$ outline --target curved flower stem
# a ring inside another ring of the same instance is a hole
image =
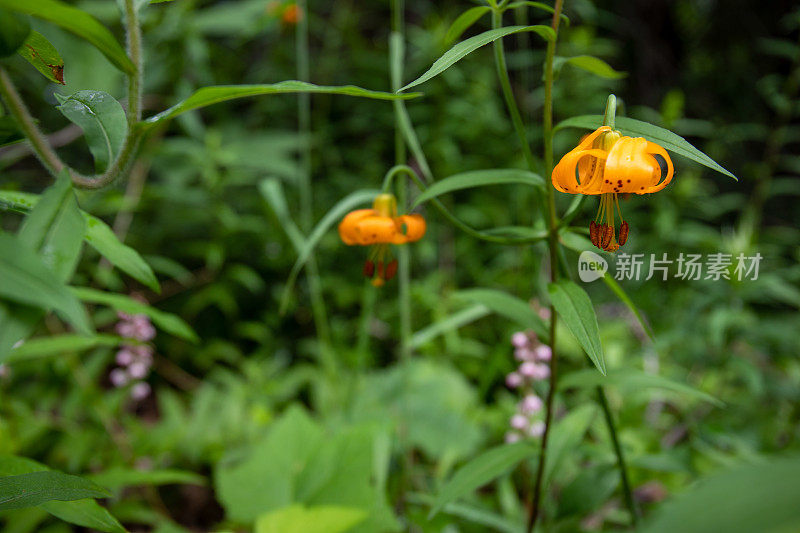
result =
[[[68,167],[60,158],[48,143],[46,138],[38,128],[29,110],[23,101],[6,71],[0,66],[0,94],[8,107],[37,157],[54,176],[60,173],[64,168],[68,168],[73,183],[78,187],[90,189],[102,188],[128,172],[142,136],[142,131],[136,126],[141,118],[142,55],[141,34],[135,0],[125,0],[124,4],[128,54],[135,67],[135,71],[128,74],[128,128],[120,151],[104,173],[93,176],[86,176]]]
[[[532,498],[528,527],[529,531],[533,532],[540,512],[542,483],[546,460],[547,445],[552,423],[553,406],[558,374],[557,369],[556,334],[557,314],[555,308],[551,306],[551,312],[549,334],[549,344],[552,350],[551,369],[545,411],[545,428],[542,438],[541,449]],[[551,25],[554,31],[554,39],[548,42],[544,67],[545,83],[545,90],[543,115],[544,165],[547,177],[553,172],[553,104],[552,99],[553,77],[553,63],[563,0],[556,0]],[[549,235],[548,242],[550,261],[550,274],[552,283],[558,280],[558,271],[558,223],[555,205],[555,191],[553,187],[547,187],[547,202]]]

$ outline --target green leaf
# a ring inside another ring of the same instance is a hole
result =
[[[74,326],[80,333],[91,334],[92,328],[85,310],[77,299],[68,291],[67,287],[58,281],[52,272],[47,269],[38,256],[15,236],[0,234],[0,297],[47,310],[53,309],[63,318]]]
[[[60,26],[84,39],[96,47],[119,69],[130,74],[135,72],[136,68],[126,54],[124,50],[109,31],[90,15],[79,9],[57,0],[0,0],[0,7],[40,18]]]
[[[159,283],[151,268],[137,251],[121,242],[107,224],[94,216],[84,213],[87,225],[84,238],[88,244],[115,266],[132,277],[155,291],[160,292]]]
[[[724,406],[723,402],[709,394],[682,383],[654,374],[646,373],[640,370],[628,368],[610,370],[604,377],[599,375],[591,369],[586,369],[572,372],[559,379],[558,386],[563,389],[576,388],[592,388],[598,386],[607,386],[611,385],[634,390],[640,390],[646,388],[653,388],[671,391],[679,394],[685,398],[692,398],[709,402],[718,406]]]
[[[18,234],[19,239],[39,254],[43,262],[55,275],[56,279],[66,284],[72,276],[80,256],[85,227],[85,223],[78,206],[68,173],[64,171],[59,176],[55,184],[47,189],[41,196],[32,211],[26,218]]]
[[[302,93],[312,93],[335,94],[383,100],[389,100],[411,98],[418,97],[419,93],[399,95],[385,92],[369,90],[354,86],[320,86],[305,82],[291,80],[272,84],[213,86],[199,89],[185,100],[174,106],[162,112],[143,121],[142,126],[151,127],[156,124],[191,110],[234,99],[246,97],[273,94]]]
[[[67,501],[98,497],[106,497],[111,495],[107,491],[98,485],[82,478],[55,471],[41,471],[11,476],[0,477],[0,510],[18,509],[35,506],[52,500]]]
[[[602,279],[612,291],[629,309],[634,315],[644,331],[651,341],[655,342],[655,336],[653,330],[644,318],[639,310],[630,298],[612,276],[604,272]]]
[[[292,218],[290,213],[281,182],[276,178],[266,178],[260,182],[258,187],[260,192],[271,208],[296,251],[300,252],[305,242],[305,237]]]
[[[113,490],[117,490],[134,486],[157,486],[175,484],[206,485],[206,479],[201,475],[189,471],[169,469],[159,470],[141,470],[121,468],[114,468],[86,477],[98,484]]]
[[[148,316],[157,327],[170,334],[192,342],[199,342],[197,335],[186,322],[177,316],[157,309],[124,295],[110,293],[86,287],[70,287],[71,292],[81,300],[90,303],[105,305],[122,312],[130,314],[143,314]]]
[[[708,477],[673,497],[655,510],[649,523],[640,530],[644,533],[702,533],[713,531],[732,533],[769,532],[787,532],[800,530],[800,506],[797,499],[800,494],[800,457],[794,456],[775,458],[749,465],[741,465]]]
[[[18,15],[5,9],[0,8],[0,58],[11,56],[22,46],[31,31],[30,23],[27,17]]]
[[[127,131],[128,125],[125,113],[119,102],[110,95],[102,91],[84,90],[77,92],[66,98],[55,92],[55,96],[62,103],[56,108],[66,117],[82,129],[94,159],[96,169],[99,173],[105,171],[122,148]]]
[[[159,284],[151,268],[137,252],[120,241],[105,222],[87,213],[82,212],[83,216],[86,221],[86,230],[84,238],[87,243],[118,268],[155,291],[159,293]],[[21,192],[0,190],[0,209],[17,211],[24,213],[33,208],[39,200],[38,195]]]
[[[429,514],[429,519],[439,512],[446,504],[466,495],[506,473],[522,461],[537,454],[537,449],[528,443],[520,442],[513,444],[499,446],[484,452],[457,470],[453,476],[445,484],[437,496]]]
[[[571,65],[606,79],[618,79],[626,77],[627,73],[614,70],[608,63],[596,57],[588,55],[581,55],[572,57],[555,57],[553,63],[553,68],[556,73],[565,65]]]
[[[544,487],[548,486],[552,477],[566,458],[579,446],[597,413],[597,408],[590,403],[573,409],[562,419],[554,423],[551,431],[546,460],[544,476]]]
[[[347,212],[358,206],[372,201],[380,192],[376,190],[360,190],[352,193],[341,200],[329,210],[312,231],[306,239],[303,247],[291,271],[282,295],[280,307],[280,313],[285,312],[295,281],[301,270],[308,260],[317,244],[334,223],[344,216]]]
[[[543,188],[545,183],[542,177],[537,174],[525,170],[515,169],[492,169],[488,170],[478,170],[461,173],[447,177],[434,183],[418,196],[413,203],[412,209],[417,206],[431,199],[453,191],[485,186],[514,183],[520,183]]]
[[[508,5],[507,8],[508,9],[516,8],[525,6],[530,7],[544,11],[553,15],[555,11],[552,6],[540,2],[532,1],[516,1],[518,2],[513,2]],[[563,22],[568,25],[570,24],[570,20],[567,16],[562,13],[560,17]]]
[[[299,533],[341,533],[349,530],[366,519],[368,513],[363,509],[351,507],[327,505],[320,505],[308,507],[299,504],[295,504],[262,515],[256,520],[255,533],[282,533],[286,532]]]
[[[10,116],[0,116],[0,147],[1,147],[19,142],[25,139],[25,137],[19,129],[15,120]]]
[[[100,505],[96,501],[89,499],[69,501],[49,501],[38,506],[56,517],[64,521],[95,530],[111,533],[126,533],[125,528],[121,525],[117,519],[112,516],[108,510]]]
[[[443,319],[438,320],[413,334],[409,341],[409,345],[412,349],[417,348],[425,344],[431,340],[443,334],[473,322],[491,313],[491,310],[483,304],[477,304],[465,309],[457,312]]]
[[[508,35],[524,31],[532,31],[537,33],[545,39],[550,41],[554,39],[554,31],[548,26],[538,25],[530,26],[512,26],[490,30],[465,40],[455,45],[438,59],[433,64],[423,75],[400,89],[399,92],[421,84],[440,74],[475,50],[498,39]]]
[[[69,334],[57,335],[59,336],[36,338],[25,342],[11,351],[5,362],[10,363],[61,355],[65,353],[79,352],[99,347],[115,347],[127,341],[119,336],[103,334],[92,336],[88,336]]]
[[[31,31],[30,35],[19,49],[18,53],[48,79],[56,83],[64,85],[64,62],[57,50],[43,35],[35,31]]]
[[[467,10],[463,13],[452,23],[447,32],[444,41],[445,45],[449,45],[459,38],[466,30],[474,24],[487,13],[490,12],[490,8],[486,6],[477,6]]]
[[[524,328],[532,330],[542,338],[547,338],[549,334],[547,326],[544,322],[528,303],[514,296],[499,290],[480,288],[461,290],[453,294],[454,298],[466,300],[481,304],[498,314],[514,321]]]
[[[730,177],[738,181],[738,178],[688,142],[682,137],[666,129],[641,121],[625,117],[617,117],[615,121],[616,127],[623,135],[635,137],[643,137],[658,144],[667,150],[697,162],[704,166]],[[603,115],[584,115],[567,119],[559,123],[554,131],[564,128],[571,127],[590,129],[596,129],[602,125]]]
[[[548,284],[548,291],[552,302],[557,312],[600,372],[605,375],[606,371],[602,347],[599,335],[599,329],[594,308],[586,292],[574,283],[567,280],[561,280]]]

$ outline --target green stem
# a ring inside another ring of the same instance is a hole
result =
[[[69,170],[72,181],[78,187],[90,189],[101,188],[126,175],[130,168],[132,160],[136,153],[141,139],[141,132],[136,126],[141,118],[141,82],[143,73],[142,58],[141,32],[134,0],[125,0],[125,22],[127,34],[127,44],[128,54],[135,67],[135,72],[127,74],[128,80],[128,127],[122,148],[107,170],[102,175],[86,176],[68,167],[50,146],[46,138],[37,126],[30,112],[4,69],[0,66],[0,94],[29,142],[32,149],[38,158],[53,175],[58,175],[65,167]]]
[[[552,350],[551,369],[545,411],[545,429],[542,437],[541,450],[533,493],[528,527],[529,531],[533,532],[540,513],[543,476],[546,462],[547,445],[551,427],[554,400],[558,374],[557,369],[556,334],[557,314],[555,308],[551,305],[551,312],[549,334],[549,344]],[[556,0],[551,25],[554,31],[554,39],[548,42],[544,67],[545,81],[545,90],[543,115],[544,165],[546,176],[550,176],[553,168],[553,104],[552,99],[553,77],[553,63],[563,0]],[[553,187],[547,187],[548,228],[549,232],[548,243],[550,262],[550,271],[551,283],[558,280],[558,224],[555,205],[555,191]]]

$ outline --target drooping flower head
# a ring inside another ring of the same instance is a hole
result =
[[[400,245],[417,241],[425,235],[426,225],[424,218],[418,214],[397,215],[397,199],[391,194],[385,193],[377,196],[371,209],[362,209],[353,211],[347,214],[338,227],[340,237],[345,244],[352,245],[370,246],[371,250],[364,266],[364,275],[371,279],[374,286],[381,286],[395,275],[397,270],[397,262],[392,256],[389,244]]]
[[[566,154],[555,167],[552,174],[552,183],[557,190],[571,194],[600,195],[600,205],[596,218],[590,225],[590,239],[596,247],[613,252],[626,243],[629,231],[628,223],[623,220],[618,200],[618,194],[632,193],[641,195],[661,191],[672,179],[674,170],[670,157],[662,147],[641,137],[635,138],[623,136],[608,126],[602,126],[582,140],[578,146]],[[615,226],[615,216],[618,212],[621,223],[617,235]]]

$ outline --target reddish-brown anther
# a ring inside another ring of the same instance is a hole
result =
[[[398,267],[398,262],[396,259],[391,261],[386,265],[385,274],[385,278],[387,281],[392,279],[396,275]]]
[[[600,248],[604,249],[604,250],[608,248],[613,238],[614,234],[614,227],[609,224],[604,224],[601,226],[600,237]]]
[[[374,262],[370,260],[366,260],[364,264],[363,273],[365,277],[370,278],[373,276],[375,268]]]
[[[599,225],[595,221],[591,221],[589,226],[590,232],[590,240],[593,245],[599,247]]]
[[[621,246],[625,244],[627,240],[629,232],[629,226],[627,222],[623,221],[620,226],[618,241],[619,245]]]

